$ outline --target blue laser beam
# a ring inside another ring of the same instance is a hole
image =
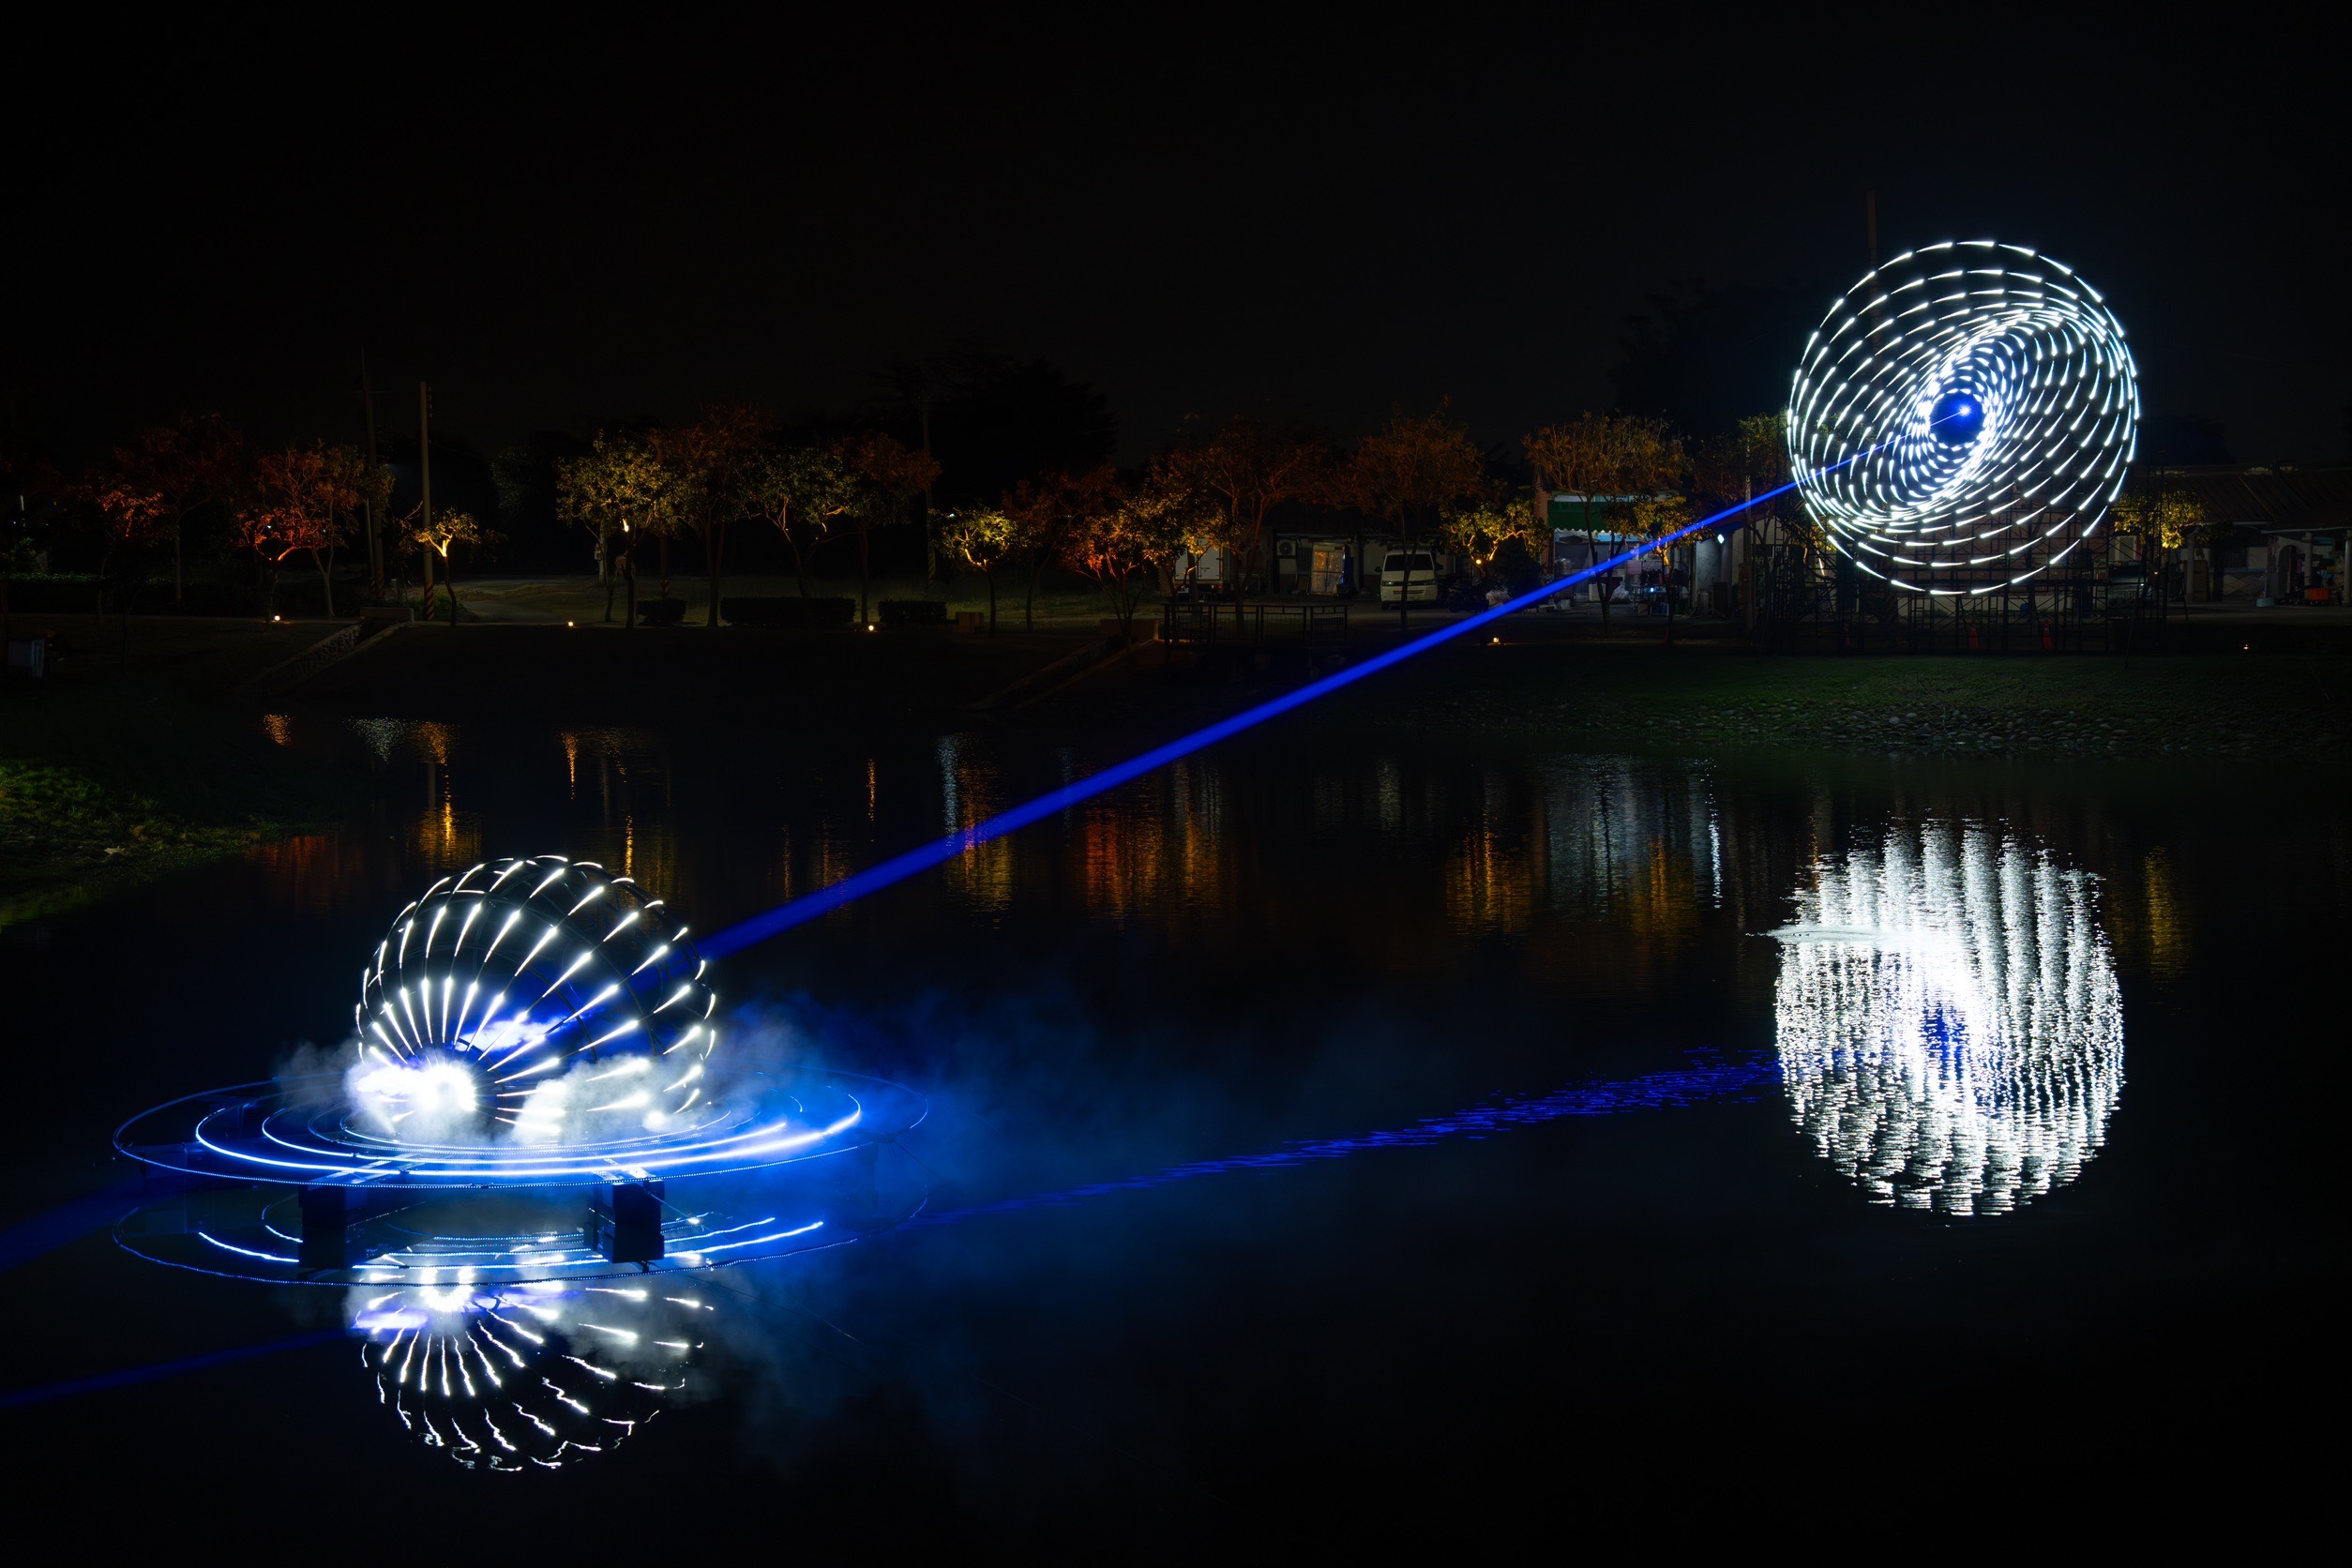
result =
[[[1544,1094],[1512,1096],[1443,1115],[1426,1117],[1404,1127],[1330,1138],[1295,1140],[1259,1153],[1189,1162],[1134,1176],[926,1214],[910,1222],[912,1229],[953,1225],[970,1218],[1043,1208],[1071,1208],[1090,1199],[1164,1186],[1202,1177],[1286,1168],[1380,1150],[1427,1147],[1455,1138],[1478,1138],[1569,1117],[1593,1117],[1688,1107],[1711,1100],[1739,1098],[1779,1086],[1783,1079],[1777,1062],[1762,1058],[1726,1059],[1710,1057],[1695,1060],[1692,1065],[1626,1080],[1574,1083]]]
[[[136,1178],[113,1184],[101,1191],[72,1199],[0,1231],[0,1273],[11,1270],[112,1224],[142,1194],[149,1190],[146,1182]]]
[[[169,1362],[125,1369],[0,1394],[0,1410],[20,1408],[53,1400],[172,1378],[234,1362],[343,1340],[346,1331],[339,1328],[300,1334],[282,1339],[204,1353]]]
[[[1624,1080],[1573,1083],[1545,1093],[1510,1096],[1421,1120],[1405,1126],[1335,1138],[1293,1140],[1260,1153],[1190,1162],[1132,1176],[927,1214],[911,1222],[912,1228],[934,1228],[1036,1209],[1075,1207],[1090,1199],[1157,1188],[1211,1176],[1283,1168],[1391,1149],[1424,1148],[1456,1138],[1475,1138],[1559,1120],[1686,1108],[1712,1101],[1734,1100],[1779,1086],[1783,1077],[1776,1062],[1761,1057],[1728,1058],[1696,1052],[1690,1065]],[[1,1410],[179,1377],[243,1360],[325,1344],[346,1337],[346,1330],[329,1329],[154,1364],[0,1393]],[[360,1319],[362,1329],[415,1328],[389,1314],[382,1323]],[[812,1224],[782,1234],[799,1234],[819,1228]],[[720,1246],[694,1248],[705,1254],[727,1250]]]
[[[1100,794],[1553,596],[1589,580],[1703,531],[1722,525],[1765,503],[1798,489],[1802,480],[1794,480],[1517,596],[1312,682],[1167,744],[1083,777],[971,826],[905,852],[716,933],[698,943],[703,955],[717,959],[784,932]],[[1856,461],[1893,443],[1888,441],[1806,477],[1817,477]]]

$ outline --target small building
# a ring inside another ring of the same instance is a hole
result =
[[[2346,531],[2352,524],[2352,467],[2217,466],[2145,468],[2133,475],[2133,490],[2184,492],[2198,500],[2209,525],[2224,525],[2229,532],[2217,542],[2192,541],[2182,546],[2181,578],[2188,602],[2238,604],[2345,603]]]
[[[1461,571],[1461,562],[1434,540],[1420,537],[1408,544],[1400,543],[1394,532],[1368,529],[1349,533],[1343,524],[1320,529],[1277,530],[1274,536],[1275,592],[1321,597],[1378,599],[1381,573],[1392,552],[1408,552],[1427,557],[1430,563],[1415,566],[1425,581],[1433,568],[1439,580],[1450,583]]]
[[[1673,546],[1664,565],[1652,565],[1651,576],[1665,580],[1653,585],[1643,582],[1644,561],[1637,558],[1611,576],[1622,580],[1612,595],[1613,600],[1658,597],[1668,580],[1679,588],[1681,609],[1728,612],[1728,589],[1734,578],[1734,558],[1727,536],[1711,531],[1691,536]],[[1642,544],[1642,539],[1612,530],[1607,520],[1614,507],[1664,496],[1611,495],[1586,496],[1573,492],[1549,492],[1545,497],[1545,517],[1550,525],[1550,548],[1545,574],[1550,579],[1567,576]],[[1597,589],[1589,582],[1568,590],[1560,596],[1567,603],[1597,602]]]
[[[1367,553],[1363,538],[1337,533],[1286,532],[1277,534],[1275,543],[1276,590],[1328,597],[1346,597],[1364,588]]]

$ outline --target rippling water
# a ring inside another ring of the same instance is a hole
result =
[[[2267,1423],[2281,1380],[2334,1364],[2313,1326],[2344,1274],[2332,1214],[2332,1091],[2348,854],[2341,813],[2249,807],[2245,782],[2026,763],[1595,756],[1534,744],[1393,744],[1373,731],[1297,730],[1199,757],[720,966],[731,1037],[915,1084],[935,1114],[903,1147],[932,1196],[919,1222],[850,1247],[703,1277],[690,1300],[264,1291],[135,1264],[94,1236],[12,1264],[11,1327],[53,1350],[18,1388],[283,1340],[272,1353],[38,1406],[59,1446],[174,1422],[196,1400],[208,1435],[151,1484],[187,1503],[260,1473],[323,1489],[356,1464],[464,1518],[523,1470],[671,1494],[705,1483],[824,1516],[837,1545],[878,1511],[914,1534],[1161,1521],[1180,1539],[1344,1505],[1357,1524],[1533,1495],[1601,1504],[1627,1484],[1671,1495],[1712,1443],[1762,1464],[1865,1432],[1990,1454],[2023,1425],[2119,1454]],[[271,732],[372,770],[376,804],[342,827],[0,934],[27,1105],[12,1223],[101,1184],[107,1131],[131,1110],[198,1087],[260,1077],[335,1043],[360,951],[430,881],[490,854],[560,852],[633,876],[708,931],[1053,786],[1107,756],[1013,733],[939,735],[866,750],[740,735],[513,729],[279,716]]]

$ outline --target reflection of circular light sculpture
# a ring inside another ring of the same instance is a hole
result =
[[[1913,835],[1890,831],[1879,850],[1856,849],[1840,864],[1817,867],[1814,885],[1800,897],[1799,921],[1776,933],[1784,945],[1776,992],[1779,1061],[1794,1116],[1819,1153],[1880,1203],[1959,1214],[2003,1213],[2073,1180],[2102,1144],[2123,1081],[2120,1000],[2109,948],[2097,925],[2091,879],[1984,830],[1930,827]]]
[[[470,1284],[350,1292],[350,1324],[380,1397],[415,1439],[471,1468],[503,1470],[550,1469],[611,1450],[633,1434],[683,1389],[712,1309],[698,1292],[656,1281],[573,1286],[547,1283],[480,1291]]]
[[[1791,460],[1807,508],[1856,566],[1905,589],[1950,595],[1989,593],[2048,569],[2094,532],[2118,491],[2133,450],[2140,406],[2135,367],[2119,325],[2098,294],[2064,265],[2017,246],[1974,242],[1939,245],[1896,258],[1849,289],[1809,340],[1795,379],[1787,420]]]

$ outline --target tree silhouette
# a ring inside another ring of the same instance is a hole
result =
[[[809,597],[808,564],[835,520],[854,506],[858,497],[852,474],[838,460],[822,450],[770,442],[756,455],[746,473],[746,500],[749,513],[776,527],[792,554],[801,597]]]
[[[1399,602],[1400,626],[1409,625],[1412,546],[1436,539],[1443,514],[1461,504],[1481,498],[1487,488],[1483,455],[1445,401],[1425,415],[1410,415],[1398,409],[1380,429],[1362,439],[1342,473],[1341,490],[1347,500],[1366,513],[1389,520],[1408,562]]]
[[[857,535],[860,577],[859,625],[868,625],[871,539],[876,529],[900,522],[910,503],[936,480],[941,467],[932,457],[882,433],[870,432],[845,442],[836,455],[855,477],[856,503],[849,510]]]

